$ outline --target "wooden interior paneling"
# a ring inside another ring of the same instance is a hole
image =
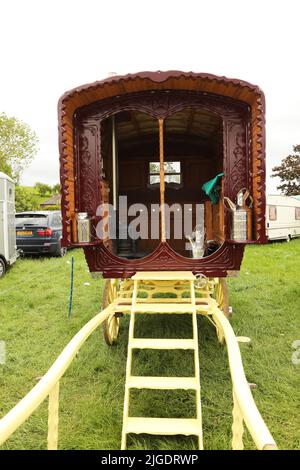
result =
[[[178,203],[182,209],[181,213],[171,212],[168,242],[175,251],[183,256],[191,256],[191,252],[186,250],[187,240],[184,235],[183,204],[190,204],[193,208],[193,217],[191,231],[195,228],[196,222],[195,210],[197,204],[205,202],[207,198],[202,189],[202,185],[223,169],[222,121],[213,114],[207,111],[198,112],[198,108],[187,108],[176,113],[166,120],[164,124],[164,132],[160,131],[168,145],[164,154],[164,161],[179,161],[181,166],[181,184],[177,187],[166,183],[164,190],[165,201],[170,207]],[[149,185],[149,164],[153,161],[159,163],[158,156],[158,128],[157,121],[144,113],[124,111],[114,116],[116,127],[118,172],[118,195],[127,196],[128,206],[141,203],[147,206],[149,218],[148,222],[149,234],[148,240],[142,239],[136,242],[137,252],[149,254],[157,247],[160,239],[152,240],[150,236],[151,226],[151,203],[157,204],[161,203],[161,198],[159,185],[153,186]],[[112,188],[112,132],[111,117],[101,121],[101,155],[103,178],[106,178],[100,184],[101,202],[112,202],[108,188]],[[218,242],[224,239],[220,223],[220,212],[218,207],[213,207],[208,203],[210,222],[211,226],[208,239],[214,239]],[[175,238],[174,228],[179,221],[182,228],[181,238]],[[178,136],[182,141],[182,145],[178,146]],[[112,251],[112,245],[107,244],[106,240],[107,247]],[[203,118],[204,122],[195,122]]]
[[[212,240],[213,238],[213,221],[212,206],[211,201],[207,200],[206,202],[205,200],[205,225],[206,239],[208,240]]]
[[[220,193],[220,197],[217,204],[212,204],[212,239],[216,241],[220,244],[224,242],[225,237],[224,216],[224,178],[222,178]]]
[[[147,183],[147,174],[145,174],[145,163],[143,160],[133,161],[127,160],[125,161],[119,161],[119,190],[121,195],[125,195],[129,191],[138,190],[142,190],[146,187]]]

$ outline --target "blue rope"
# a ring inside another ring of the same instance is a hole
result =
[[[68,318],[70,317],[72,312],[73,294],[74,276],[74,256],[72,256],[71,261],[71,272],[70,289],[69,305],[68,310]]]

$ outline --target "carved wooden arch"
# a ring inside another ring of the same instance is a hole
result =
[[[223,122],[224,168],[225,176],[225,194],[234,200],[238,190],[246,186],[251,188],[251,175],[249,171],[250,157],[250,108],[244,103],[227,97],[199,92],[173,90],[167,91],[143,92],[128,94],[94,103],[78,110],[75,114],[74,119],[76,140],[77,180],[77,189],[81,198],[78,202],[78,209],[95,214],[97,206],[101,203],[100,194],[97,190],[102,175],[101,148],[101,121],[121,111],[138,111],[146,113],[155,119],[166,118],[188,107],[200,107],[220,116]],[[129,260],[115,256],[106,249],[102,243],[98,241],[94,246],[84,247],[85,255],[91,271],[101,271],[107,277],[128,277],[141,270],[160,270],[162,265],[167,269],[178,270],[191,270],[196,273],[202,273],[212,276],[226,276],[227,271],[239,269],[243,253],[244,245],[225,242],[219,250],[209,257],[198,260],[183,257],[174,251],[168,243],[160,243],[156,249],[148,256],[139,260]]]
[[[156,119],[165,119],[176,112],[188,107],[201,107],[222,117],[235,117],[242,114],[249,116],[250,108],[246,103],[225,96],[204,92],[176,90],[151,90],[153,91],[131,93],[97,101],[89,105],[77,109],[74,115],[75,119],[88,117],[93,118],[104,119],[112,115],[122,111],[140,111],[145,113]]]
[[[89,130],[97,142],[92,146],[101,153],[101,121],[113,115],[123,111],[137,111],[146,113],[155,119],[165,119],[178,112],[188,107],[200,107],[221,117],[223,121],[223,165],[225,176],[224,194],[233,200],[240,188],[247,187],[252,189],[252,178],[250,161],[251,149],[251,132],[250,109],[247,104],[227,97],[200,92],[173,90],[169,91],[139,92],[120,96],[94,103],[78,110],[75,114],[75,133],[79,128],[83,133]],[[101,177],[101,161],[98,161],[98,168],[94,168],[95,181],[90,186],[97,185],[96,177]],[[77,148],[76,157],[77,165],[80,160],[81,147],[77,137]],[[87,208],[81,208],[82,211],[90,211],[92,205]],[[99,198],[97,206],[101,202]]]

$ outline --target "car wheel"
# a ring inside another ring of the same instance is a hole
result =
[[[67,251],[67,248],[66,247],[62,247],[60,242],[59,241],[55,254],[56,257],[64,257]]]
[[[0,260],[0,278],[3,277],[6,271],[6,265],[3,259],[1,257]]]

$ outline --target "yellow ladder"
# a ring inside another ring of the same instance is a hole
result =
[[[134,281],[129,329],[128,350],[126,372],[125,393],[121,450],[126,449],[127,435],[131,433],[135,434],[170,435],[183,435],[188,436],[193,435],[198,437],[199,450],[203,450],[202,421],[200,387],[200,370],[199,365],[198,342],[197,316],[194,283],[195,277],[191,272],[141,272],[132,277]],[[196,400],[196,418],[191,419],[179,418],[159,418],[133,417],[129,416],[130,389],[144,389],[173,390],[177,389],[188,390],[195,390]],[[134,349],[179,350],[194,350],[194,365],[195,373],[194,377],[161,377],[131,376],[132,362],[132,354]],[[192,315],[193,339],[134,338],[135,314],[156,313],[162,314],[175,313],[188,313]],[[146,281],[174,281],[183,280],[189,282],[190,290],[190,303],[180,304],[174,302],[166,303],[138,303],[139,282]]]

